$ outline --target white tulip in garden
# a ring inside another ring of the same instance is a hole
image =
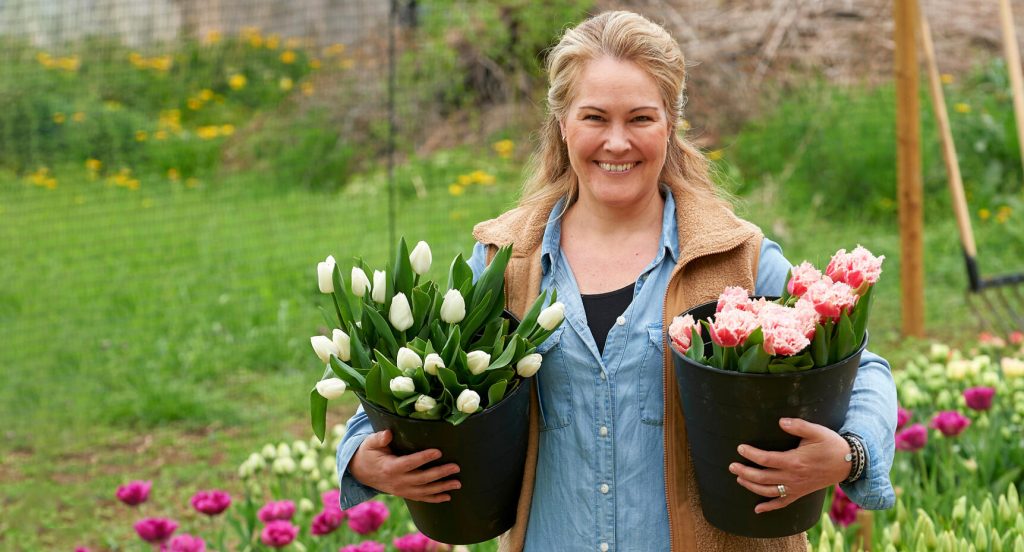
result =
[[[564,304],[560,302],[556,302],[542,310],[538,317],[537,323],[544,329],[550,331],[556,328],[564,319]]]
[[[431,397],[427,395],[420,395],[417,399],[414,407],[416,412],[427,412],[436,407],[436,400]]]
[[[322,262],[318,263],[317,267],[318,281],[319,288],[321,292],[326,294],[334,292],[333,279],[332,277],[336,262],[333,256],[329,256]]]
[[[398,352],[396,365],[401,371],[411,370],[415,370],[423,365],[421,358],[412,350],[406,347],[401,347]]]
[[[440,311],[440,316],[443,321],[452,324],[456,324],[460,322],[465,318],[466,312],[466,307],[464,299],[458,289],[450,289],[445,294]]]
[[[394,328],[399,331],[403,332],[411,327],[414,322],[409,302],[404,293],[399,292],[393,297],[389,313],[389,320]]]
[[[516,370],[518,375],[525,378],[534,376],[540,368],[542,363],[542,356],[538,353],[532,353],[525,356],[516,364]]]
[[[473,351],[467,354],[468,367],[470,372],[475,375],[478,375],[484,372],[490,363],[490,355],[482,351]]]
[[[390,380],[389,385],[392,393],[396,398],[403,399],[407,398],[415,394],[415,384],[411,377],[399,376]]]
[[[443,360],[437,353],[429,353],[425,359],[423,366],[426,373],[437,377],[438,372],[437,369],[446,367]]]
[[[471,390],[467,389],[462,391],[456,401],[456,407],[459,411],[467,414],[471,414],[479,410],[480,404],[480,398],[479,394]]]
[[[325,336],[314,336],[310,338],[312,347],[317,355],[324,364],[329,364],[331,355],[340,357],[340,352],[334,341]]]
[[[320,395],[329,400],[337,399],[342,396],[346,389],[346,385],[345,382],[337,378],[330,378],[322,380],[316,384],[316,390]]]
[[[432,256],[431,251],[428,245],[425,241],[419,241],[410,254],[409,258],[412,269],[417,275],[422,275],[428,271],[432,262]]]
[[[383,304],[385,301],[386,287],[386,272],[374,270],[373,283],[371,294],[371,298],[374,302]]]
[[[350,337],[347,333],[339,329],[334,329],[332,333],[332,342],[336,347],[338,352],[336,355],[339,359],[345,362],[350,361],[351,355]]]
[[[351,273],[351,285],[353,294],[358,297],[364,297],[367,291],[371,289],[370,282],[365,272],[360,267],[353,267]]]

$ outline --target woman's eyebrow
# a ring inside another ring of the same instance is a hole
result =
[[[589,109],[603,113],[607,113],[606,110],[596,106],[582,105],[577,109]],[[654,106],[641,106],[630,109],[630,113],[643,110],[657,110],[658,108]]]

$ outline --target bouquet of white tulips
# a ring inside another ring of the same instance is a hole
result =
[[[354,390],[360,398],[396,415],[425,420],[444,420],[456,426],[471,415],[496,405],[523,380],[536,374],[542,363],[536,348],[563,322],[564,306],[556,301],[556,293],[541,293],[515,329],[510,327],[511,318],[505,313],[504,273],[511,254],[511,246],[501,248],[475,283],[472,271],[460,254],[451,262],[445,292],[433,281],[419,279],[429,270],[432,260],[430,247],[421,240],[410,253],[403,237],[394,262],[382,271],[374,271],[371,284],[370,271],[360,259],[344,274],[332,256],[317,265],[320,292],[332,295],[335,317],[323,312],[329,327],[336,326],[330,337],[321,335],[310,338],[314,351],[326,367],[322,377],[310,394],[312,428],[317,437],[324,438],[327,401],[341,396],[347,390]]]

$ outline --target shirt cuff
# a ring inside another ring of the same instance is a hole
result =
[[[344,439],[338,448],[337,459],[340,487],[340,503],[344,510],[375,497],[380,491],[359,482],[347,470],[349,463],[363,441],[370,434],[351,435]]]
[[[885,463],[872,460],[872,446],[861,435],[851,431],[845,431],[861,440],[864,445],[866,466],[862,475],[857,481],[850,483],[840,483],[840,488],[845,492],[849,499],[864,509],[873,510],[879,510],[891,508],[895,505],[896,497],[886,466],[878,466]]]

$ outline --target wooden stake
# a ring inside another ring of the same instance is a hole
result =
[[[1014,108],[1018,141],[1020,146],[1022,167],[1024,167],[1024,79],[1022,75],[1021,63],[1013,18],[1009,0],[1000,0],[1000,16],[1003,39],[1004,54],[1012,90]]]
[[[921,166],[918,61],[915,33],[918,23],[918,0],[896,0],[894,4],[895,66],[897,113],[897,154],[898,200],[901,248],[902,332],[904,336],[924,337],[923,250],[922,242],[923,230],[923,199]]]

